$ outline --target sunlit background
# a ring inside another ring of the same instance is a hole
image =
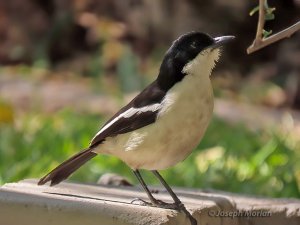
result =
[[[213,36],[234,35],[238,38],[224,49],[222,58],[212,77],[216,100],[214,117],[204,138],[192,155],[183,162],[161,173],[171,185],[206,189],[211,188],[234,192],[277,197],[300,197],[300,97],[300,37],[299,33],[290,38],[275,44],[251,55],[246,55],[246,49],[251,43],[255,35],[257,15],[250,17],[249,13],[258,3],[252,0],[190,0],[186,1],[176,0],[161,1],[141,0],[83,0],[69,1],[65,0],[33,1],[12,0],[0,2],[0,184],[17,181],[27,178],[39,178],[63,161],[81,149],[87,147],[91,139],[105,121],[140,90],[153,80],[157,74],[164,53],[173,40],[183,33],[193,30],[205,31]],[[109,156],[99,156],[88,163],[74,174],[69,180],[91,183],[95,183],[102,174],[112,172],[126,176],[132,183],[137,183],[128,167],[115,157]],[[276,8],[274,20],[267,23],[267,29],[278,31],[295,22],[300,12],[300,2],[295,0],[275,0],[268,3]],[[157,184],[154,178],[148,173],[144,173],[148,182],[153,185]]]

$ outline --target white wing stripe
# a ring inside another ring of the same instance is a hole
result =
[[[131,108],[124,112],[119,115],[103,127],[95,136],[92,141],[94,140],[94,138],[104,131],[117,121],[122,118],[129,118],[134,115],[137,114],[139,114],[145,112],[150,111],[154,112],[162,108],[163,105],[159,103],[158,103],[151,105],[140,108]]]

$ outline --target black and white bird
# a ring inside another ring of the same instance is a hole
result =
[[[76,170],[98,154],[107,154],[116,156],[126,163],[134,172],[151,201],[151,205],[162,207],[183,210],[195,225],[195,220],[189,213],[179,199],[157,171],[168,168],[182,161],[191,154],[192,150],[198,145],[208,126],[213,112],[213,92],[210,79],[211,72],[219,58],[221,46],[234,38],[233,36],[225,36],[213,38],[206,34],[199,32],[191,32],[181,36],[175,40],[164,56],[157,79],[149,85],[129,103],[106,122],[92,140],[89,147],[75,155],[61,164],[40,180],[37,184],[42,185],[51,180],[51,185],[56,185],[68,177]],[[171,204],[163,202],[154,198],[140,175],[139,169],[151,170],[168,191],[175,202]]]

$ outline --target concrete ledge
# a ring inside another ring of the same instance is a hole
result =
[[[17,183],[6,184],[0,188],[0,224],[7,225],[30,225],[34,224],[53,225],[79,224],[92,225],[140,225],[144,224],[153,225],[165,224],[163,225],[190,224],[190,223],[183,213],[172,210],[163,209],[152,207],[135,205],[129,203],[136,197],[147,199],[146,195],[139,189],[135,187],[118,187],[95,185],[88,185],[69,183],[63,183],[55,187],[43,186],[36,186],[37,180],[25,180]],[[295,225],[300,225],[300,201],[295,199],[272,199],[249,197],[222,192],[210,191],[203,191],[191,189],[174,189],[188,209],[197,220],[199,225],[208,225],[212,224],[217,225],[236,225],[240,224],[247,225],[280,225],[284,224]],[[154,195],[160,199],[171,202],[171,200],[166,192],[159,188],[159,193]]]

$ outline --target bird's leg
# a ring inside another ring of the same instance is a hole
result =
[[[166,189],[170,195],[173,199],[176,205],[177,203],[178,207],[179,209],[181,205],[183,205],[179,198],[177,196],[166,182],[163,178],[158,172],[159,171],[153,170],[152,173],[158,178],[161,183]]]
[[[176,204],[172,204],[164,202],[160,200],[154,198],[151,192],[144,181],[139,171],[140,170],[133,170],[134,173],[138,180],[142,186],[147,195],[151,202],[151,203],[145,201],[140,199],[135,199],[131,202],[133,202],[137,200],[142,202],[143,204],[148,205],[165,208],[172,209],[177,209],[177,205]]]
[[[153,204],[154,204],[156,200],[151,193],[143,179],[139,171],[140,170],[133,170],[134,173],[138,180],[142,186],[144,190],[148,196],[148,197]],[[147,202],[142,201],[145,203]]]
[[[163,178],[158,172],[157,170],[153,170],[152,173],[158,178],[161,183],[166,189],[170,195],[173,199],[175,204],[177,207],[177,209],[182,210],[190,220],[191,224],[193,225],[197,225],[197,221],[196,220],[187,210],[184,205],[173,191],[171,188]]]

